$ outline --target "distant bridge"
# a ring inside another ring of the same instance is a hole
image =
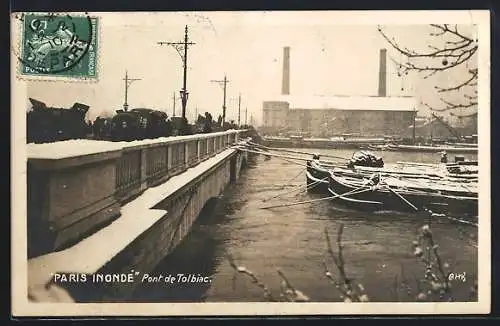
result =
[[[53,284],[55,273],[76,273],[75,277],[100,273],[129,273],[133,270],[143,273],[151,272],[158,263],[176,247],[187,234],[207,201],[211,198],[219,196],[227,185],[236,180],[247,161],[247,152],[238,151],[234,146],[245,134],[245,130],[232,130],[224,132],[119,143],[84,140],[76,140],[44,144],[28,144],[28,153],[28,295],[33,301],[73,300],[73,297],[55,298],[60,288]],[[93,293],[96,301],[106,300],[119,301],[130,297],[140,281],[139,280]]]

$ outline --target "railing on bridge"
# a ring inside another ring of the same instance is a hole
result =
[[[116,196],[119,198],[125,198],[132,195],[132,193],[135,189],[139,190],[141,182],[141,152],[132,148],[124,148],[121,157],[117,158],[116,169]]]
[[[160,145],[150,147],[146,152],[146,177],[149,185],[155,184],[155,180],[160,180],[167,174],[168,168],[168,147]],[[117,166],[117,172],[121,172],[118,164]]]
[[[28,196],[28,229],[35,234],[29,240],[29,258],[54,250],[62,249],[108,223],[118,215],[120,206],[136,197],[148,188],[157,185],[228,148],[238,141],[238,134],[245,130],[231,130],[223,132],[138,141],[129,143],[107,143],[111,149],[103,150],[103,142],[84,143],[96,150],[86,150],[84,154],[66,155],[61,158],[34,156],[28,155],[28,188],[32,190]],[[48,247],[43,248],[37,245],[37,239],[53,238]],[[42,144],[56,152],[63,143]],[[44,174],[44,178],[31,177]]]

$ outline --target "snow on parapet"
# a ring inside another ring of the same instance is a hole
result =
[[[53,273],[60,272],[83,273],[92,274],[96,272],[138,237],[150,228],[168,212],[160,209],[152,209],[156,204],[201,175],[234,153],[234,149],[228,149],[213,157],[187,170],[180,175],[174,176],[164,183],[156,187],[149,188],[136,199],[121,207],[121,216],[109,225],[71,247],[67,249],[30,259],[28,265],[29,288],[43,287],[51,278]]]
[[[83,139],[79,139],[75,140],[70,140],[51,143],[35,144],[28,144],[27,147],[28,158],[35,159],[59,159],[80,156],[112,151],[120,150],[124,147],[120,143],[116,143],[107,141],[99,141]]]
[[[27,145],[28,158],[35,159],[60,159],[87,155],[120,150],[126,148],[144,145],[151,145],[164,143],[168,143],[198,139],[205,139],[223,135],[234,134],[243,131],[231,129],[224,132],[220,132],[182,136],[160,137],[161,138],[139,140],[127,142],[125,141],[117,142],[96,140],[82,139],[69,140],[50,143],[37,144],[31,143]]]

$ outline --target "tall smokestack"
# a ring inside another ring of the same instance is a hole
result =
[[[283,68],[282,91],[282,95],[289,95],[290,93],[290,47],[284,47],[283,58]]]
[[[379,83],[378,96],[386,97],[386,54],[387,50],[385,49],[381,49],[380,51],[379,72]]]

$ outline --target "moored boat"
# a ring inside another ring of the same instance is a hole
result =
[[[376,145],[371,144],[367,146],[369,150],[380,151],[390,151],[392,150],[391,145],[392,144],[388,144]]]
[[[306,178],[308,192],[315,193],[323,193],[328,194],[328,180],[331,168],[338,167],[339,165],[334,166],[330,165],[326,166],[321,163],[319,154],[314,154],[312,161],[307,161]],[[352,157],[346,164],[346,168],[353,168],[357,166],[374,167],[383,167],[384,163],[381,157],[375,155],[368,151],[360,151],[354,153]]]
[[[329,183],[328,179],[330,174],[330,170],[328,168],[324,167],[320,164],[319,164],[318,160],[313,160],[311,161],[307,161],[306,176],[307,187],[307,191],[313,193],[328,193],[328,187]]]
[[[428,209],[437,213],[465,216],[477,216],[478,208],[478,202],[477,191],[469,188],[461,188],[453,183],[427,184],[419,184],[408,179],[400,180],[392,180],[388,178],[382,178],[377,174],[373,174],[371,178],[357,175],[357,177],[341,175],[332,170],[329,177],[329,191],[333,201],[347,205],[351,208],[366,211],[392,211],[413,212]]]
[[[363,174],[381,173],[383,175],[387,175],[416,178],[439,180],[450,180],[466,182],[478,180],[478,170],[477,166],[471,165],[448,164],[442,163],[431,164],[404,162],[399,162],[394,164],[387,164],[382,168],[365,167],[361,166],[356,166],[351,170],[356,173]]]
[[[423,152],[435,152],[435,153],[444,151],[448,152],[459,153],[467,153],[478,154],[478,147],[460,147],[454,146],[456,147],[446,146],[438,146],[416,145],[403,145],[389,145],[390,150],[400,151]]]

